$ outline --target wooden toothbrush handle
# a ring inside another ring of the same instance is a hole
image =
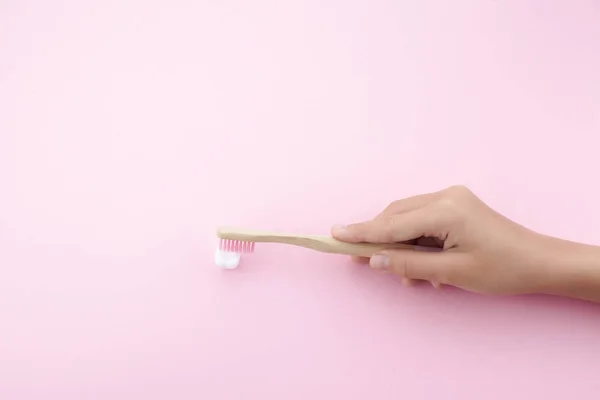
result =
[[[286,244],[298,246],[326,253],[342,254],[347,255],[363,257],[370,257],[374,254],[382,250],[391,249],[413,249],[411,245],[397,243],[391,244],[351,243],[343,242],[329,236],[309,235],[300,235],[281,233],[244,230],[229,228],[221,228],[216,231],[219,238],[224,239],[253,242],[276,243]]]
[[[374,254],[382,250],[391,249],[402,249],[413,248],[409,245],[396,243],[392,244],[351,243],[343,242],[331,237],[326,236],[308,235],[298,236],[278,237],[277,243],[284,243],[303,247],[325,253],[341,254],[353,256],[366,257],[370,257]]]

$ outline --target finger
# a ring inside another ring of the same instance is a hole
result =
[[[438,232],[442,230],[443,217],[436,215],[435,210],[430,210],[430,207],[425,207],[401,214],[393,214],[384,218],[346,226],[337,226],[332,229],[332,233],[334,237],[340,240],[353,243],[365,242],[370,243],[390,243],[403,242],[419,238],[423,236],[431,236],[431,232]]]
[[[447,252],[425,252],[410,250],[395,250],[379,253],[371,258],[371,267],[378,269],[387,270],[406,279],[415,280],[425,280],[436,283],[434,285],[448,284],[452,284],[455,278],[466,265],[468,261],[465,255],[461,253]]]
[[[415,280],[399,276],[401,277],[399,277],[402,284],[403,285],[407,287],[413,286],[416,284],[416,280]],[[387,270],[382,268],[373,268],[376,270],[380,272],[391,272]],[[370,262],[370,259],[367,259],[367,264],[371,263]]]
[[[399,214],[418,209],[432,203],[435,199],[439,197],[441,192],[436,192],[434,193],[430,193],[414,196],[393,202],[389,205],[379,214],[373,220],[380,220],[387,216],[394,214]],[[345,231],[346,226],[337,224],[332,227],[332,236],[340,240],[349,241],[354,241],[349,233]]]
[[[425,206],[429,204],[433,201],[440,196],[438,192],[434,193],[430,193],[418,195],[403,199],[399,200],[393,202],[384,209],[376,218],[392,214],[397,214],[406,212],[414,210]]]

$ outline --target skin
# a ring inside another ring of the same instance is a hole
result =
[[[489,207],[466,187],[456,186],[444,190],[395,201],[372,220],[349,225],[337,225],[332,228],[332,235],[339,240],[354,243],[392,243],[401,242],[417,245],[416,250],[398,250],[381,252],[368,259],[358,260],[369,263],[374,269],[393,273],[402,277],[404,283],[409,285],[419,281],[428,281],[434,286],[450,285],[481,294],[503,295],[526,294],[550,294],[600,302],[600,247],[567,241],[534,232],[506,218]]]

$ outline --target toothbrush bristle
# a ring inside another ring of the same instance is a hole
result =
[[[255,242],[240,241],[236,240],[224,239],[220,239],[219,245],[219,249],[223,251],[237,253],[250,253],[254,252],[255,246]]]

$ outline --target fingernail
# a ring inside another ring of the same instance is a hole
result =
[[[333,225],[332,229],[336,231],[341,231],[345,229],[346,227],[346,225],[338,224],[334,224],[336,225]]]
[[[370,264],[372,268],[377,269],[381,269],[383,270],[388,269],[390,264],[389,257],[385,255],[378,254],[371,257]]]

